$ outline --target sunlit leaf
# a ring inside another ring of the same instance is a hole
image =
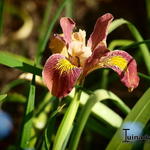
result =
[[[20,146],[21,148],[25,148],[30,147],[30,140],[32,136],[31,133],[32,129],[32,125],[33,113],[34,109],[35,95],[35,77],[33,74],[33,78],[30,86],[29,92],[29,96],[27,101],[27,105],[26,107],[24,119],[23,124],[23,128],[21,138]],[[31,148],[33,148],[32,146]]]
[[[19,93],[12,93],[8,94],[8,95],[6,99],[7,102],[12,102],[25,103],[26,101],[26,97],[22,95]]]
[[[106,112],[107,108],[106,110],[107,107],[104,109],[100,106],[98,102],[107,99],[111,99],[115,100],[115,101],[120,103],[121,100],[116,96],[112,93],[105,90],[97,90],[92,94],[91,94],[82,108],[76,123],[74,127],[70,142],[69,149],[76,150],[78,145],[79,141],[80,138],[86,123],[89,116],[93,109],[95,113],[96,112],[99,112],[97,113],[102,115],[100,116],[106,116],[106,115],[110,117],[111,118],[115,119],[116,123],[120,123],[117,117],[112,115],[112,113],[108,112]],[[123,103],[122,101],[121,105]],[[81,98],[82,100],[82,95]],[[112,118],[115,117],[117,118]],[[111,120],[113,119],[108,119]]]
[[[121,46],[127,46],[133,43],[133,41],[129,40],[121,39],[117,39],[112,41],[111,42],[108,47],[109,47],[110,50],[113,50],[117,47],[121,47],[119,46],[123,47]]]
[[[97,119],[101,120],[106,123],[116,128],[120,127],[120,126],[122,122],[122,118],[116,113],[111,109],[101,102],[97,103],[93,106],[91,114],[92,113]],[[106,95],[105,90],[98,90],[99,96],[99,101],[107,99],[116,99],[111,95],[107,94]],[[88,99],[89,99],[89,95],[87,93],[83,92],[82,92],[80,101],[80,105],[83,106],[84,106]],[[71,97],[73,97],[74,93],[74,89],[70,94]]]
[[[62,147],[66,139],[67,138],[70,131],[72,127],[72,125],[74,121],[79,105],[80,102],[79,99],[81,91],[79,90],[80,91],[76,92],[75,97],[71,102],[66,112],[65,113],[65,114],[57,131],[56,136],[54,141],[53,150],[60,150]]]
[[[0,102],[3,102],[4,100],[7,96],[7,94],[1,94],[0,97]]]
[[[145,41],[138,42],[134,42],[128,45],[122,45],[120,49],[124,50],[138,47],[139,46],[142,44],[149,44],[150,42],[150,40],[143,40]]]
[[[21,57],[17,55],[11,54],[13,53],[4,52],[0,51],[0,64],[2,64],[6,66],[19,69],[25,72],[29,72],[34,74],[37,75],[41,76],[42,69],[41,71],[41,69],[34,66],[33,67],[32,61],[29,60],[23,57]]]

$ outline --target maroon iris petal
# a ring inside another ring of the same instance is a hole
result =
[[[106,53],[110,51],[104,46],[106,45],[100,44],[99,44],[96,49],[92,52],[92,54],[86,61],[84,66],[83,73],[85,76],[92,71],[98,68],[99,68],[99,64],[98,66],[101,57]]]
[[[44,66],[43,73],[42,73],[44,81],[48,88],[51,93],[55,96],[60,98],[65,96],[71,91],[80,75],[82,71],[81,69],[71,64],[65,57],[65,56],[58,54],[53,54],[53,55],[49,57]]]
[[[93,51],[101,41],[102,43],[102,41],[105,42],[107,37],[107,30],[109,25],[113,19],[113,17],[110,13],[106,13],[108,14],[105,14],[99,18],[98,19],[94,27],[94,29],[91,35],[90,36],[89,40],[88,41],[87,45],[92,48]]]
[[[133,57],[126,52],[121,50],[114,50],[116,51],[112,51],[105,54],[105,56],[101,57],[100,63],[104,65],[102,66],[105,68],[110,68],[117,72],[120,78],[122,83],[127,87],[128,87],[129,91],[131,91],[137,87],[139,83],[139,79],[137,71],[137,65],[135,59],[133,59]]]
[[[60,24],[64,34],[64,40],[67,41],[65,42],[69,44],[71,41],[71,35],[73,30],[75,26],[75,22],[70,18],[64,17],[60,19]]]

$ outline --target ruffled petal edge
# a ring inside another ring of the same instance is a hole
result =
[[[107,33],[108,27],[111,22],[113,19],[113,18],[112,14],[108,13],[105,14],[97,19],[96,23],[94,27],[94,29],[88,40],[87,45],[93,49],[91,50],[94,50],[100,42],[104,42],[106,44]]]
[[[133,57],[126,52],[121,50],[113,50],[115,51],[111,51],[105,54],[105,56],[101,57],[99,64],[101,67],[106,68],[110,68],[114,70],[118,74],[120,78],[122,83],[131,91],[137,87],[139,83],[139,79],[137,69],[137,65],[135,59],[133,59]]]

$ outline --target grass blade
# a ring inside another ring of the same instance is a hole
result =
[[[104,90],[96,90],[89,98],[82,109],[80,113],[75,126],[73,131],[72,136],[69,147],[69,150],[76,150],[78,145],[81,134],[82,133],[88,118],[91,112],[92,108],[94,108],[94,105],[100,101],[107,99],[112,99],[121,109],[122,107],[122,110],[126,113],[128,113],[130,110],[116,95],[111,92]],[[101,111],[103,111],[102,109]],[[113,117],[112,115],[111,117]]]
[[[129,40],[122,39],[119,39],[115,40],[111,41],[111,42],[108,47],[109,47],[110,50],[114,50],[116,48],[114,47],[127,46],[133,43],[133,41]]]
[[[135,48],[139,46],[140,45],[145,43],[146,44],[150,43],[150,40],[146,40],[139,42],[135,42],[126,46],[122,46],[121,49],[125,50],[131,48]]]
[[[70,0],[70,2],[69,0],[66,6],[66,11],[65,15],[66,13],[66,17],[68,17],[72,18],[73,17],[73,13],[74,7],[73,9],[74,0]]]
[[[124,24],[127,24],[128,20],[127,22],[126,20],[121,18],[122,19],[117,19],[113,21],[110,25],[108,29],[108,34],[109,34],[113,31],[119,27]]]
[[[111,70],[108,69],[103,69],[102,74],[100,85],[99,84],[100,89],[107,89],[108,84],[109,80],[108,75],[109,75],[109,71]]]
[[[149,76],[139,72],[138,75],[143,78],[150,81],[150,77]]]
[[[0,102],[3,102],[4,100],[7,96],[7,94],[1,94],[0,97]]]
[[[24,96],[21,94],[14,92],[16,93],[9,93],[5,101],[10,102],[24,103],[27,101],[25,96]]]
[[[81,90],[77,89],[77,93],[76,91],[74,98],[70,104],[63,118],[63,120],[62,120],[58,130],[57,131],[56,136],[54,141],[53,150],[61,150],[66,139],[67,138],[70,131],[72,127],[76,114],[77,113],[80,101],[79,99],[80,99]]]
[[[24,120],[23,124],[23,128],[21,138],[20,147],[22,148],[26,148],[30,147],[33,148],[31,144],[30,146],[30,142],[32,127],[32,118],[34,109],[35,95],[35,75],[33,75],[33,77],[30,87],[29,91],[29,95],[26,108]]]
[[[1,36],[3,28],[3,16],[4,4],[4,0],[1,0],[0,3],[0,36]]]
[[[1,64],[5,65],[9,67],[16,68],[25,72],[27,72],[37,75],[41,76],[42,72],[41,74],[42,70],[41,69],[36,67],[32,65],[32,61],[29,60],[28,62],[28,59],[21,57],[17,55],[12,54],[7,52],[2,52],[1,50],[0,55],[0,64]]]
[[[42,145],[42,150],[49,150],[52,144],[51,145],[52,141],[52,137],[54,133],[54,129],[55,125],[56,117],[59,112],[58,106],[59,102],[59,101],[60,100],[55,97],[51,96],[51,101],[50,99],[51,103],[52,111],[53,112],[49,118],[47,122],[46,128],[44,132],[44,139]]]
[[[115,128],[121,127],[120,126],[122,122],[122,118],[119,115],[104,104],[100,102],[98,103],[96,103],[92,109],[92,112],[91,113],[99,120]],[[87,101],[89,97],[89,95],[88,94],[82,91],[80,102],[80,105],[84,107],[84,106]],[[104,96],[100,98],[104,99],[112,99],[108,96],[110,95],[102,95]],[[70,94],[70,95],[68,96],[73,97],[74,91],[74,89]]]
[[[96,90],[95,92],[97,96],[97,97],[101,97],[98,99],[102,98],[101,99],[103,98],[103,100],[108,99],[109,99],[121,110],[124,114],[128,114],[130,112],[130,108],[116,95],[110,91],[102,89],[100,90]]]
[[[89,116],[92,108],[98,101],[99,99],[96,95],[95,93],[91,95],[82,109],[77,120],[75,127],[74,127],[70,142],[69,149],[70,150],[76,150],[80,139],[81,134],[83,130]]]
[[[73,128],[73,125],[70,129],[70,130],[64,142],[61,150],[66,150],[67,145],[69,140],[70,140],[70,136],[72,132]]]
[[[135,106],[133,108],[126,118],[125,117],[124,123],[129,121],[133,123],[132,124],[131,126],[135,124],[137,122],[139,122],[143,124],[143,129],[144,127],[150,119],[150,108],[149,110],[150,106],[150,87],[139,100]],[[125,143],[123,143],[122,140],[123,140],[121,136],[122,130],[121,132],[122,128],[122,125],[117,131],[113,138],[112,139],[107,147],[107,149],[105,150],[121,150],[125,149],[130,150],[134,145],[134,143],[129,143],[131,144]]]
[[[49,22],[51,12],[52,0],[48,0],[48,2],[47,2],[45,10],[44,15],[43,21],[40,29],[39,42],[44,38],[44,34],[47,32],[48,24],[48,20]]]

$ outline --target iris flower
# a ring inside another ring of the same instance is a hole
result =
[[[43,73],[43,78],[46,85],[51,93],[55,96],[60,98],[65,96],[69,94],[69,93],[75,85],[81,83],[84,78],[92,71],[96,69],[103,68],[110,68],[116,72],[119,76],[122,83],[131,91],[137,87],[139,83],[139,78],[137,74],[137,65],[135,60],[126,52],[121,50],[117,50],[111,51],[107,48],[106,42],[108,27],[113,20],[113,16],[109,12],[98,18],[93,31],[86,43],[86,32],[80,28],[78,32],[72,32],[75,27],[75,22],[71,18],[63,17],[60,20],[60,25],[62,29],[63,33],[61,34],[55,34],[52,39],[49,45],[53,53],[47,60],[44,66]]]

